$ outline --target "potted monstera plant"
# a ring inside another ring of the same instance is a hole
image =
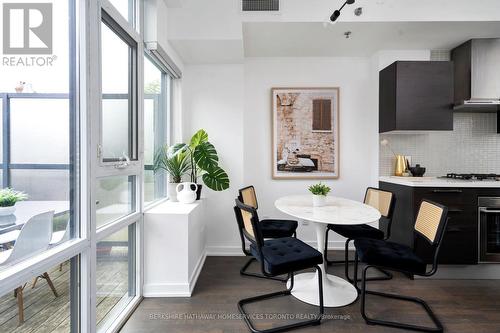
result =
[[[197,200],[200,200],[202,186],[198,181],[200,177],[205,185],[209,188],[215,191],[222,191],[228,189],[230,184],[229,178],[226,172],[219,165],[219,158],[216,150],[213,144],[209,142],[208,134],[205,130],[201,129],[192,136],[189,144],[182,143],[174,146],[173,150],[177,152],[187,152],[190,160],[191,175],[191,182],[198,184],[197,195]]]

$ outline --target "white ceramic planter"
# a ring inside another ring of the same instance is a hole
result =
[[[177,196],[177,200],[182,203],[189,204],[195,202],[197,197],[196,193],[198,188],[198,185],[194,183],[190,182],[185,182],[178,184],[176,187]],[[194,185],[195,189],[193,190],[191,186]]]
[[[16,209],[15,204],[14,206],[6,207],[0,207],[0,216],[5,216],[12,215],[14,213]]]
[[[177,190],[176,192],[177,185],[181,184],[179,183],[168,183],[167,188],[167,194],[170,202],[178,202],[177,195]]]
[[[326,196],[322,195],[313,195],[313,206],[316,207],[321,207],[326,205]]]

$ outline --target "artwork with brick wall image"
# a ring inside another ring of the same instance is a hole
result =
[[[283,178],[288,179],[292,178],[303,179],[331,179],[338,178],[339,170],[339,135],[338,131],[339,95],[339,88],[272,88],[273,135],[273,178],[278,179]]]

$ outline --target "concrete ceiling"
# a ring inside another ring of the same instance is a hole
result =
[[[315,22],[311,23],[273,22],[249,22],[243,23],[243,31],[244,53],[245,57],[320,57],[343,56],[370,56],[380,50],[407,50],[430,49],[448,50],[471,38],[500,37],[500,22],[494,22],[351,22],[341,22],[334,24],[327,24]],[[351,31],[350,39],[345,38],[344,32]]]

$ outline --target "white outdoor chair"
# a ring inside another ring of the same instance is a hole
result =
[[[62,243],[65,241],[69,240],[70,225],[69,221],[70,223],[69,217],[67,222],[65,230],[58,231],[54,232],[52,232],[52,236],[49,245],[49,247],[53,247]],[[45,278],[42,276],[38,276],[40,277],[36,277],[32,285],[32,289],[35,288],[39,278]],[[59,266],[59,271],[62,271],[63,266],[62,262]]]
[[[52,232],[52,236],[48,246],[52,247],[58,245],[63,242],[69,240],[70,226],[70,220],[68,217],[68,221],[67,221],[65,230],[58,231],[54,232]]]
[[[31,218],[23,225],[12,249],[7,250],[0,252],[0,269],[4,268],[23,259],[44,251],[48,249],[52,234],[52,227],[54,211],[48,212],[36,215]],[[23,290],[26,285],[16,288],[14,294],[17,299],[19,315],[19,324],[24,323]],[[46,272],[41,275],[47,282],[53,293],[57,297],[58,295],[52,282],[47,272]]]
[[[65,230],[57,231],[52,233],[52,237],[50,242],[48,247],[52,247],[60,244],[70,239],[70,220],[68,217]],[[63,266],[62,262],[59,266],[59,271],[62,271]],[[38,277],[34,282],[32,287],[33,289],[36,285]]]

